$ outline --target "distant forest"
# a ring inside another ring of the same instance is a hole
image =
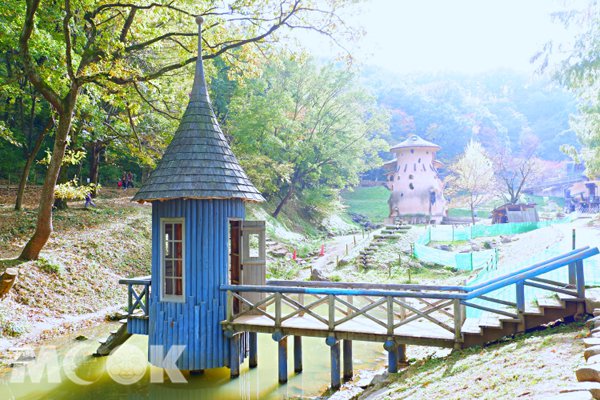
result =
[[[475,75],[444,74],[396,75],[376,68],[367,68],[363,74],[363,86],[372,88],[376,93],[380,105],[388,109],[391,115],[389,143],[393,145],[405,139],[408,134],[415,133],[442,146],[438,156],[441,161],[448,163],[457,158],[472,137],[490,151],[500,146],[509,148],[513,154],[519,153],[522,147],[537,146],[537,157],[548,160],[561,161],[570,158],[560,151],[560,146],[566,144],[579,148],[576,134],[569,127],[569,115],[576,113],[576,102],[572,94],[548,80],[531,77],[511,71],[498,71]],[[382,156],[387,159],[391,158],[390,154]]]

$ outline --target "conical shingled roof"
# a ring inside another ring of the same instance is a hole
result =
[[[405,148],[415,148],[419,147],[424,148],[434,148],[437,150],[441,149],[441,147],[433,143],[423,139],[415,134],[411,134],[407,139],[400,143],[392,147],[390,150],[391,151],[397,150]]]
[[[205,80],[201,55],[201,31],[202,17],[196,19],[199,27],[198,56],[193,87],[189,103],[173,139],[156,168],[132,200],[142,202],[181,198],[196,199],[231,199],[235,198],[253,202],[263,202],[264,198],[251,182],[239,164],[220,128],[211,105]]]

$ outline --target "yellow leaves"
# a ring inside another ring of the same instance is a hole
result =
[[[83,200],[87,195],[100,188],[100,185],[91,184],[87,185],[79,185],[77,181],[77,176],[71,181],[69,181],[63,184],[56,185],[55,190],[55,194],[56,198],[64,200]]]

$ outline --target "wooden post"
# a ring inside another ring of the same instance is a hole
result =
[[[462,347],[462,326],[463,320],[462,315],[462,309],[460,299],[454,299],[454,331],[455,341],[454,348],[458,350]]]
[[[287,336],[283,336],[278,342],[278,379],[279,383],[286,383],[288,379],[287,362]]]
[[[394,314],[393,310],[394,300],[392,296],[387,296],[387,328],[387,334],[389,335],[393,335],[394,333]]]
[[[281,322],[282,308],[281,301],[282,295],[278,292],[274,294],[275,298],[275,328],[280,330],[281,326]]]
[[[335,327],[335,311],[336,313],[335,304],[335,296],[331,294],[329,295],[328,296],[328,317],[329,315],[328,321],[329,323],[328,328],[332,333]]]
[[[576,267],[575,263],[570,263],[568,266],[569,285],[576,286],[577,284]],[[572,230],[572,249],[574,250],[576,247],[576,231],[574,227]]]
[[[330,347],[330,356],[331,378],[331,388],[335,390],[339,389],[341,385],[340,368],[340,346],[339,341],[332,337],[328,337],[326,342]],[[335,343],[329,344],[334,341]],[[335,340],[329,340],[333,338]]]
[[[229,363],[230,369],[230,378],[237,378],[240,374],[240,334],[231,337],[230,342],[230,359]]]
[[[257,367],[258,361],[257,356],[258,358],[258,337],[256,332],[249,332],[249,368],[253,368]]]
[[[524,281],[520,281],[515,284],[516,288],[516,300],[517,310],[519,314],[520,318],[524,312],[525,308],[525,302],[524,285]]]
[[[229,289],[227,292],[227,302],[226,317],[228,322],[232,322],[233,320],[233,295],[232,293]]]
[[[582,299],[585,298],[585,282],[583,266],[583,261],[581,260],[577,260],[575,264],[576,272],[576,283],[578,298]]]
[[[349,248],[347,243],[345,246],[345,255],[348,256],[349,252]]]
[[[302,337],[300,336],[294,336],[294,373],[298,373],[302,372],[303,368],[302,355]]]
[[[18,270],[14,268],[7,268],[0,276],[0,298],[3,298],[10,290],[14,284],[18,275]]]
[[[352,379],[353,375],[353,371],[352,348],[352,340],[343,340],[343,377],[344,381],[348,381]]]
[[[133,289],[131,282],[128,285],[128,314],[132,314],[133,312]]]
[[[568,275],[569,285],[573,287],[575,287],[577,283],[576,269],[576,265],[575,262],[573,262],[568,264]]]
[[[353,238],[354,246],[356,246],[356,235],[353,235]]]

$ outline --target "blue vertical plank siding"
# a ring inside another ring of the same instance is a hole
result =
[[[128,333],[133,334],[140,334],[147,335],[149,331],[149,320],[145,318],[134,318],[130,317],[127,321],[127,329]]]
[[[152,257],[152,288],[147,327],[149,338],[149,346],[164,346],[162,354],[167,354],[172,345],[185,345],[185,350],[177,362],[178,368],[186,370],[196,370],[222,367],[228,365],[229,341],[225,338],[220,322],[226,318],[226,293],[219,291],[220,285],[228,283],[228,225],[231,218],[241,219],[245,218],[245,206],[241,199],[214,200],[202,199],[175,199],[166,201],[152,203],[152,238],[153,242]],[[184,303],[161,301],[162,288],[160,251],[161,241],[161,218],[184,218],[185,228]],[[161,352],[149,352],[150,363],[160,367],[162,359],[155,356]],[[243,360],[245,349],[245,341],[241,339],[240,356]]]

